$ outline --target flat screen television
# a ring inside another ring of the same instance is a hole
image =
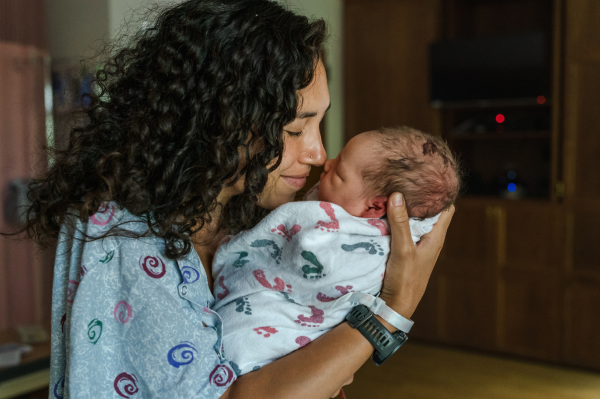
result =
[[[431,99],[433,106],[438,107],[488,102],[495,103],[526,102],[534,103],[539,96],[550,97],[550,55],[546,36],[542,33],[535,33],[499,37],[437,42],[430,45],[431,89]]]

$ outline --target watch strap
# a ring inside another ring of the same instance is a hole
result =
[[[373,346],[375,350],[373,354],[372,358],[376,365],[380,365],[392,355],[408,338],[405,333],[399,330],[393,334],[376,318],[371,310],[364,305],[358,305],[350,311],[346,318],[352,328],[356,328]]]

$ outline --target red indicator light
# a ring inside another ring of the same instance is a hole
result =
[[[503,114],[498,114],[497,116],[496,114],[496,119],[497,123],[503,123],[505,120],[505,118]]]
[[[545,96],[538,96],[537,99],[537,103],[541,105],[545,103],[546,101],[546,100]]]

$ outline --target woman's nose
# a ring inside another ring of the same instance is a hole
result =
[[[316,134],[313,139],[305,142],[304,150],[302,154],[301,162],[315,166],[320,166],[324,164],[327,158],[326,152],[323,146],[320,134]]]

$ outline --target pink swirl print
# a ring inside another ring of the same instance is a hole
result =
[[[115,212],[115,205],[112,203],[103,203],[100,207],[97,213],[90,217],[90,221],[94,224],[100,226],[106,226],[111,221],[114,216]]]
[[[130,374],[123,372],[116,377],[114,381],[114,388],[117,394],[122,397],[128,399],[139,391],[139,389],[137,386],[137,378],[134,374]]]
[[[210,384],[219,387],[224,387],[230,385],[235,379],[235,375],[233,371],[228,366],[224,365],[217,365],[214,370],[210,373],[209,380]]]
[[[132,321],[134,317],[134,313],[132,307],[126,301],[122,300],[115,305],[114,312],[114,317],[117,322],[122,324],[126,324],[127,322]]]
[[[67,302],[72,305],[74,300],[79,283],[80,282],[78,282],[74,280],[70,280],[68,281],[67,294]]]
[[[139,262],[139,264],[142,270],[149,276],[153,278],[158,279],[164,276],[166,272],[166,268],[164,263],[160,257],[148,256],[141,256]]]

